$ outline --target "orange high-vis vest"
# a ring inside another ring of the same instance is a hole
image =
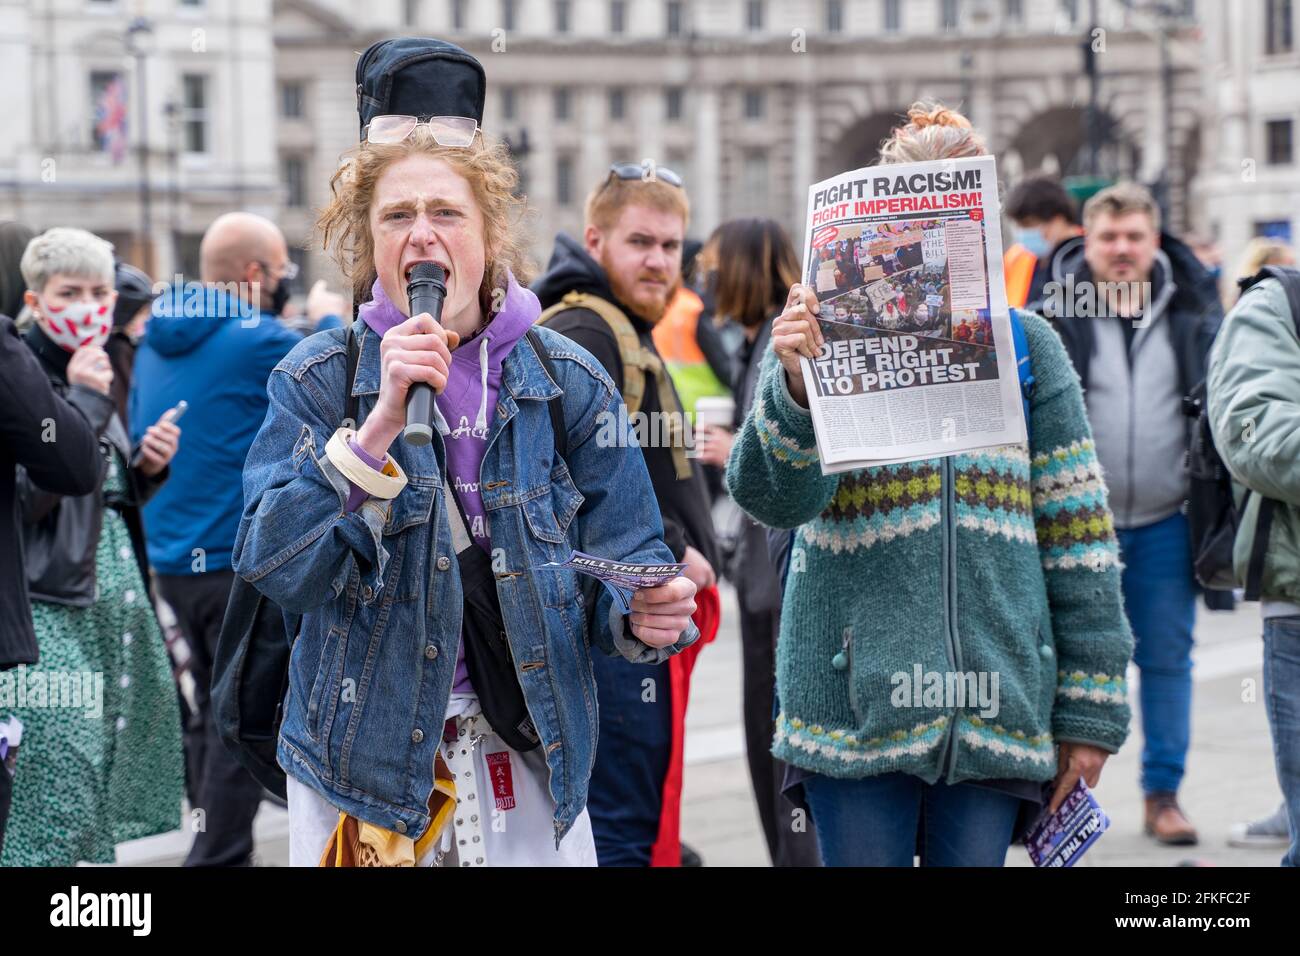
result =
[[[690,364],[706,363],[706,358],[697,343],[696,330],[699,318],[703,311],[703,302],[697,293],[683,285],[679,287],[659,321],[652,327],[652,337],[660,357],[667,363]]]
[[[1013,308],[1023,308],[1027,302],[1038,258],[1021,244],[1017,243],[1009,247],[1004,255],[1004,273],[1008,305]]]

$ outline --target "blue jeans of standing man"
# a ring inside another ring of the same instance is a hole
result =
[[[1123,567],[1122,586],[1125,605],[1135,639],[1134,659],[1140,671],[1140,706],[1144,741],[1141,784],[1145,793],[1176,792],[1181,782],[1190,741],[1193,632],[1197,592],[1192,575],[1189,531],[1186,518],[1180,513],[1151,525],[1117,531]]]
[[[640,665],[594,652],[590,655],[598,691],[599,723],[598,742],[587,801],[600,867],[645,867],[650,865],[652,848],[658,836],[663,798],[663,786],[670,762],[672,742],[672,697],[668,664]]]
[[[1282,861],[1283,866],[1300,867],[1300,616],[1265,618],[1263,631],[1264,647],[1263,670],[1264,691],[1278,777],[1284,796],[1290,828],[1291,843]]]
[[[968,783],[952,785],[940,782],[929,786],[919,778],[898,772],[851,780],[812,775],[802,783],[825,866],[911,867],[918,850],[918,825],[923,822],[923,838],[919,847],[922,866],[941,867],[969,866],[994,867],[1003,866],[1022,801],[1013,795]]]

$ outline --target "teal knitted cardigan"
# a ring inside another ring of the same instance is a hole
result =
[[[1130,718],[1125,673],[1134,642],[1122,606],[1118,546],[1077,376],[1056,333],[1036,315],[1022,313],[1036,384],[1030,407],[1032,448],[1023,444],[832,475],[821,474],[810,413],[793,401],[774,351],[765,355],[752,407],[736,438],[725,473],[727,486],[737,504],[759,522],[774,528],[796,528],[777,651],[777,688],[781,704],[772,751],[780,760],[828,776],[856,778],[901,771],[926,780],[1051,779],[1057,770],[1056,741],[1083,742],[1115,753],[1126,738]],[[981,706],[977,691],[996,687],[995,706]]]

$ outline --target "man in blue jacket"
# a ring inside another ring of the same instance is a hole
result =
[[[302,338],[277,322],[295,272],[283,235],[271,221],[249,213],[231,213],[218,218],[206,231],[200,247],[201,282],[172,287],[157,300],[136,358],[129,413],[133,439],[182,399],[188,403],[186,448],[172,461],[172,478],[144,509],[148,555],[162,596],[172,608],[190,645],[196,712],[187,723],[185,742],[189,796],[194,809],[202,811],[186,865],[236,865],[250,863],[253,848],[252,825],[261,797],[261,786],[225,751],[211,723],[209,701],[212,658],[233,579],[231,557],[243,505],[242,476],[244,460],[268,409],[266,383],[273,368]],[[318,329],[339,327],[342,299],[317,287],[308,301],[309,318]]]

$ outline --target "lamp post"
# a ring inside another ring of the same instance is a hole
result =
[[[1146,13],[1155,23],[1154,28],[1138,28],[1157,41],[1159,54],[1161,95],[1163,120],[1162,136],[1164,153],[1161,171],[1154,190],[1160,208],[1167,221],[1172,203],[1172,188],[1171,171],[1173,164],[1173,114],[1175,90],[1175,80],[1173,56],[1173,33],[1178,27],[1180,17],[1186,12],[1167,0],[1119,0],[1128,10]]]
[[[974,62],[974,55],[970,49],[962,49],[960,56],[961,96],[961,108],[968,119],[974,122],[974,106],[971,101],[973,88],[972,77]]]
[[[148,108],[145,61],[147,57],[146,38],[153,35],[153,24],[145,17],[136,17],[128,24],[125,35],[125,43],[128,54],[135,60],[139,127],[138,156],[140,180],[140,219],[138,248],[141,258],[140,267],[152,276],[155,265],[152,245],[149,239],[151,216],[151,199],[148,162]]]
[[[171,267],[169,271],[174,273],[179,271],[180,228],[179,195],[179,140],[181,105],[174,99],[169,99],[163,106],[163,113],[166,118],[168,151],[167,155],[170,182],[169,191],[169,240],[168,261]]]
[[[963,45],[960,53],[961,99],[963,113],[974,122],[976,111],[973,96],[975,60],[975,49],[997,52],[995,47],[999,20],[993,0],[968,0],[960,8],[959,17]]]
[[[1099,159],[1101,144],[1099,100],[1099,66],[1093,45],[1098,27],[1098,0],[1090,0],[1088,33],[1083,42],[1083,53],[1086,73],[1089,85],[1089,97],[1087,111],[1088,175],[1094,178],[1099,174]]]
[[[526,127],[521,127],[516,138],[507,134],[504,138],[504,142],[507,149],[514,161],[519,174],[519,182],[518,189],[520,193],[526,192],[526,171],[525,164],[531,151],[528,136],[528,131]]]

